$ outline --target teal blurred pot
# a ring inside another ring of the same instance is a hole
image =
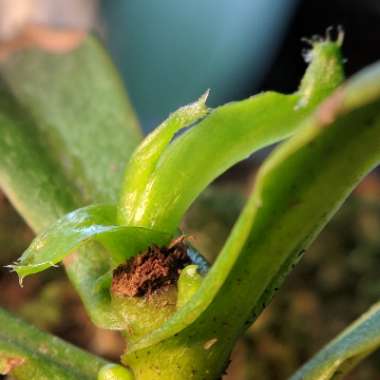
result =
[[[168,113],[200,96],[206,89],[211,88],[210,103],[214,105],[239,97],[239,91],[246,86],[247,79],[251,85],[257,83],[264,74],[271,62],[273,54],[281,41],[284,30],[294,10],[297,0],[192,0],[188,1],[174,0],[109,0],[104,3],[103,12],[106,20],[107,38],[110,50],[125,79],[129,93],[144,127],[148,130],[166,117]]]

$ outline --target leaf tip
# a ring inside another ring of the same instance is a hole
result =
[[[24,278],[29,274],[25,272],[24,273],[25,267],[20,266],[18,261],[17,261],[13,264],[3,266],[8,269],[12,272],[16,272],[18,276],[19,280],[19,284],[22,289],[23,285]],[[24,267],[24,271],[23,269]]]
[[[19,281],[19,285],[22,289],[23,288],[23,284],[24,276],[23,276],[19,274],[18,275]]]
[[[205,105],[208,98],[210,94],[211,89],[207,89],[201,96],[198,101],[198,102],[203,104]]]
[[[342,47],[344,41],[345,33],[344,29],[342,25],[341,25],[334,26],[330,26],[326,29],[326,33],[325,40],[330,42],[334,42],[339,46],[337,47]]]

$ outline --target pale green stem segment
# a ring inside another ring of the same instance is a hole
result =
[[[370,309],[319,352],[288,380],[337,380],[342,378],[355,366],[363,359],[380,347],[380,304],[378,303],[371,307]]]
[[[97,380],[134,380],[134,376],[130,370],[122,366],[114,364],[109,364],[105,366],[99,371]]]
[[[131,198],[122,198],[121,209],[134,208],[135,212],[130,224],[171,232],[174,232],[191,203],[210,182],[236,163],[246,158],[255,151],[284,139],[295,133],[303,119],[327,96],[341,83],[344,77],[339,43],[330,41],[321,41],[314,44],[309,54],[311,61],[298,91],[289,95],[272,92],[261,93],[246,100],[231,103],[217,108],[206,118],[197,125],[180,136],[162,153],[158,164],[150,175],[148,181],[144,177],[145,189],[138,188],[140,194],[136,205]],[[142,168],[130,167],[137,178]],[[124,187],[124,191],[128,194],[130,190]]]
[[[146,137],[133,154],[128,163],[125,174],[122,193],[119,206],[119,223],[123,225],[134,225],[134,221],[139,219],[139,214],[143,200],[141,197],[148,184],[150,177],[158,165],[160,157],[173,138],[176,133],[182,129],[187,127],[196,122],[207,114],[208,110],[205,104],[208,95],[208,91],[197,101],[181,108],[169,116],[169,118],[165,121],[150,134]]]
[[[178,293],[177,297],[177,301],[176,305],[178,309],[182,307],[189,301],[199,288],[204,278],[198,273],[198,265],[189,265],[183,269],[180,274],[177,284]]]
[[[104,360],[85,352],[60,339],[40,331],[14,316],[5,311],[0,308],[0,326],[2,326],[0,333],[0,374],[10,374],[14,379],[21,380],[95,380],[100,369],[108,363]]]
[[[361,179],[380,162],[380,64],[355,77],[324,103],[313,116],[306,121],[298,134],[276,150],[263,165],[258,174],[255,189],[217,260],[190,301],[159,329],[130,345],[124,361],[133,368],[137,380],[164,378],[170,380],[192,378],[196,380],[214,380],[222,373],[236,339],[257,316],[275,290],[274,284],[279,284],[284,277]],[[162,362],[173,364],[164,368],[160,366],[160,375],[157,369]],[[368,83],[372,83],[372,90],[368,92]]]

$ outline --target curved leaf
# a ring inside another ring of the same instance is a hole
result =
[[[208,110],[205,104],[208,96],[208,91],[196,102],[180,108],[143,140],[130,159],[127,166],[124,179],[122,195],[119,204],[119,218],[120,224],[128,224],[135,219],[141,207],[141,196],[148,183],[150,176],[154,171],[163,152],[178,131],[194,123],[207,114]]]
[[[16,317],[1,309],[0,310],[0,374],[10,374],[14,378],[18,380],[96,380],[98,371],[108,362],[104,360],[77,348],[70,344],[65,342],[58,338],[42,332]]]
[[[311,61],[299,90],[295,94],[285,95],[273,92],[262,93],[245,100],[228,104],[217,108],[195,127],[187,131],[175,140],[163,153],[145,188],[145,192],[139,198],[138,211],[134,214],[130,224],[167,231],[174,231],[180,223],[182,216],[199,193],[214,179],[236,163],[244,159],[257,150],[288,137],[298,129],[300,121],[314,109],[316,105],[341,83],[343,75],[339,43],[328,41],[315,43],[310,53]]]
[[[346,329],[318,353],[288,380],[337,380],[341,378],[361,360],[380,347],[380,303],[376,304]]]
[[[202,342],[212,338],[223,340],[224,344],[215,345],[211,355],[202,359],[206,368],[221,368],[229,353],[228,344],[232,344],[244,328],[252,322],[263,308],[274,290],[274,284],[279,284],[288,271],[292,267],[364,175],[380,162],[380,65],[365,73],[360,74],[327,100],[311,118],[306,121],[299,133],[281,146],[270,156],[258,173],[255,189],[218,258],[192,299],[158,330],[134,343],[125,359],[138,368],[147,359],[146,352],[152,348],[144,349],[155,344],[162,360],[175,346],[186,340],[187,348],[183,355],[190,354],[202,358]],[[377,85],[377,89],[368,94],[366,81],[362,81],[368,74]],[[216,376],[216,372],[203,377],[208,379]],[[152,364],[158,358],[153,355],[150,360]],[[190,366],[194,356],[186,365]]]
[[[21,280],[28,275],[42,271],[60,262],[75,249],[81,244],[91,239],[99,241],[108,248],[112,259],[111,269],[124,262],[130,257],[136,254],[146,248],[153,243],[163,245],[169,242],[171,236],[159,232],[137,227],[126,227],[116,225],[116,207],[113,205],[93,205],[71,212],[63,217],[36,238],[15,265],[10,266],[18,273]]]

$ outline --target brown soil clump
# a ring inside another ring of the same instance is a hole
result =
[[[136,256],[129,259],[126,263],[119,266],[113,271],[113,276],[111,290],[113,294],[120,296],[134,297],[139,296],[150,296],[155,292],[159,290],[165,290],[171,285],[177,282],[181,269],[192,263],[187,254],[187,248],[184,242],[184,238],[180,237],[172,242],[168,247],[151,246],[145,251]]]

